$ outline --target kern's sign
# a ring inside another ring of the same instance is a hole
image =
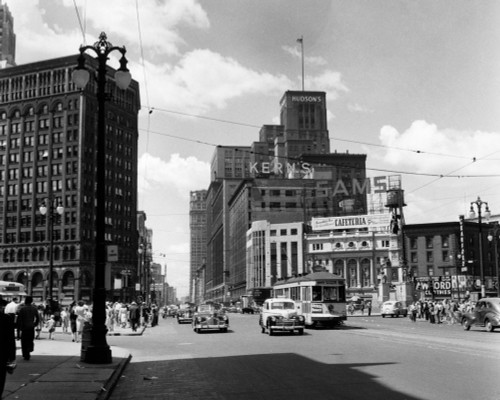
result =
[[[307,163],[282,163],[260,162],[261,163],[255,162],[256,163],[249,162],[249,170],[250,174],[268,174],[272,173],[276,175],[289,174],[293,174],[299,172],[304,174],[308,174],[313,173],[314,169],[311,164]]]
[[[319,231],[326,230],[330,231],[335,230],[358,229],[366,228],[370,231],[376,228],[387,228],[390,223],[391,214],[374,214],[372,215],[363,215],[339,217],[312,218],[311,225],[313,231]]]

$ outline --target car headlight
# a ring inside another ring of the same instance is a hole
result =
[[[298,321],[303,322],[305,321],[305,317],[301,315],[300,314],[297,318]]]
[[[271,316],[270,319],[273,323],[274,322],[276,321],[276,317],[275,316]]]

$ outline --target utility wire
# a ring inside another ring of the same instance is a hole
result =
[[[77,8],[76,0],[73,0],[73,2],[75,10],[79,25],[82,36],[83,41],[82,42],[84,46],[86,43],[86,38],[84,26],[83,26],[79,11],[78,6]]]
[[[425,176],[443,178],[483,178],[500,177],[500,174],[463,175],[453,175],[450,173],[446,174],[436,173],[422,173],[410,171],[406,171],[369,167],[364,167],[368,170],[380,172],[399,174],[419,176]],[[181,140],[215,147],[219,147],[220,145],[208,142],[188,138],[170,134],[153,131],[149,131],[152,133]],[[281,157],[279,158],[294,162],[302,162],[308,157],[304,154],[304,158],[300,157]],[[268,154],[242,149],[235,149],[238,151],[249,154],[268,156]],[[340,168],[348,167],[351,168],[351,166],[346,164],[326,163],[324,165],[334,166]],[[240,146],[243,147],[250,147],[248,146]],[[463,169],[464,167],[459,168]]]

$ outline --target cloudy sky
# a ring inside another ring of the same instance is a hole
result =
[[[406,199],[405,218],[407,223],[456,221],[478,197],[488,202],[492,213],[499,214],[500,207],[500,2],[493,0],[108,0],[1,0],[13,13],[17,44],[16,62],[21,64],[78,53],[80,44],[93,44],[102,30],[114,45],[125,45],[133,78],[140,82],[142,107],[140,115],[139,172],[139,205],[148,215],[147,224],[154,232],[153,250],[155,261],[167,266],[167,280],[182,296],[188,293],[189,247],[189,191],[207,188],[209,183],[209,164],[216,145],[248,145],[257,139],[260,125],[278,123],[279,101],[285,90],[301,90],[301,54],[297,38],[303,37],[305,61],[305,90],[326,91],[329,114],[329,131],[332,151],[367,154],[368,176],[401,175]],[[115,58],[109,64],[118,67]]]

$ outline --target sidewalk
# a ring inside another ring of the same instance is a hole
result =
[[[107,399],[112,389],[130,360],[131,356],[127,350],[119,347],[111,346],[112,358],[112,364],[90,364],[80,361],[81,343],[73,343],[71,334],[63,333],[60,327],[56,329],[55,340],[48,340],[48,334],[45,329],[41,335],[41,339],[35,341],[35,348],[29,361],[24,360],[21,354],[20,341],[16,341],[17,349],[17,367],[12,375],[7,375],[6,383],[2,399],[38,400],[42,399],[61,400],[83,399],[87,400],[103,400]],[[141,327],[137,332],[132,332],[130,328],[125,329],[117,328],[107,335],[128,335],[135,336],[142,335],[145,328]]]

